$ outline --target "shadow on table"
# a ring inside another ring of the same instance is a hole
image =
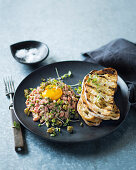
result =
[[[64,144],[48,142],[48,141],[43,142],[43,146],[46,143],[49,147],[53,147],[54,150],[61,153],[65,153],[65,152],[71,155],[84,156],[101,154],[103,155],[107,154],[111,152],[112,153],[116,151],[117,150],[119,150],[124,147],[129,143],[129,144],[135,142],[136,138],[136,136],[134,135],[132,135],[134,131],[135,128],[136,130],[136,123],[135,118],[136,120],[135,110],[132,108],[125,122],[120,126],[118,130],[109,135],[98,140],[93,141],[84,143],[72,144]]]

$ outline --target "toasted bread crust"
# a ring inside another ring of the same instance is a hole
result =
[[[77,109],[82,118],[86,119],[87,121],[96,122],[100,122],[102,121],[98,118],[92,115],[88,108],[87,107],[83,102],[81,98],[80,99],[78,103]]]
[[[99,124],[103,121],[100,119],[95,117],[90,114],[90,119],[89,117],[85,111],[84,108],[84,106],[81,100],[79,100],[78,104],[77,109],[80,115],[87,125],[92,126],[96,126],[101,125]],[[89,112],[88,113],[89,115]]]

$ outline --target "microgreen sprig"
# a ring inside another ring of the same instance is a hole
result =
[[[71,70],[70,72],[69,70],[68,73],[61,76],[59,76],[58,70],[55,66],[55,70],[58,78],[56,79],[60,80],[71,76],[72,74]]]
[[[55,69],[58,79],[60,79],[59,72],[58,74],[58,70],[55,66]]]

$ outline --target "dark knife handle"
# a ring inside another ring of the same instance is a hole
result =
[[[22,132],[21,126],[18,120],[15,115],[14,110],[14,109],[10,107],[10,109],[12,117],[12,121],[13,129],[14,137],[15,151],[18,152],[22,151],[24,148],[24,142]],[[14,126],[14,122],[15,122],[20,125],[20,128],[15,128]]]

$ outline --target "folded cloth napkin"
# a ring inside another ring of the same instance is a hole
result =
[[[126,82],[128,86],[130,93],[130,95],[129,100],[132,105],[136,107],[136,44],[135,44],[124,39],[116,39],[105,45],[93,51],[87,52],[82,54],[86,57],[85,61],[88,61],[92,63],[96,63],[103,66],[107,67],[111,67],[116,69],[119,74]]]

